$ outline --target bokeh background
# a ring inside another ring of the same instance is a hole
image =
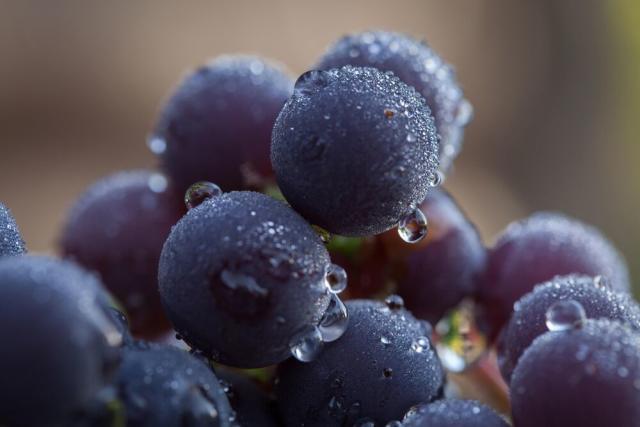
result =
[[[232,52],[257,53],[285,62],[296,75],[306,70],[330,42],[347,32],[376,28],[403,31],[425,39],[447,60],[455,66],[468,98],[475,106],[475,118],[468,129],[465,146],[447,185],[477,224],[488,243],[510,221],[537,210],[560,210],[600,227],[626,255],[637,285],[640,278],[640,147],[637,136],[640,132],[640,3],[636,0],[537,0],[357,1],[327,0],[311,2],[294,0],[164,1],[0,0],[0,199],[13,210],[31,250],[53,252],[66,211],[77,196],[95,179],[119,169],[155,166],[145,142],[161,102],[184,74],[215,55]]]

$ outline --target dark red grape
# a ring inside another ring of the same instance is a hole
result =
[[[198,181],[212,181],[228,191],[259,187],[261,179],[272,177],[269,155],[272,128],[277,115],[292,91],[293,81],[281,65],[255,56],[225,55],[217,58],[186,77],[176,89],[163,108],[148,146],[160,156],[163,167],[180,192],[184,192],[192,184]]]
[[[249,192],[232,192],[207,200],[187,213],[175,226],[165,244],[160,261],[159,278],[161,296],[166,310],[177,331],[187,343],[215,360],[228,365],[247,368],[261,367],[277,363],[290,356],[290,341],[303,329],[318,325],[328,306],[332,294],[324,280],[330,261],[328,254],[318,235],[303,219],[285,204],[266,195]]]
[[[71,263],[44,257],[23,256],[0,258],[0,407],[0,425],[70,425],[72,420],[87,409],[104,389],[118,365],[122,336],[110,317],[108,296],[95,276]]]
[[[20,231],[17,226],[16,222],[8,208],[0,202],[0,257],[11,255],[20,255],[26,252],[25,244],[22,238]]]
[[[413,408],[406,414],[401,427],[508,427],[508,423],[489,407],[477,401],[453,399],[446,399],[427,404],[419,405]]]
[[[62,250],[65,256],[98,273],[109,290],[120,300],[127,312],[134,335],[155,336],[167,330],[170,326],[163,311],[157,287],[157,269],[162,246],[171,228],[184,212],[182,197],[172,190],[163,176],[149,171],[138,170],[115,173],[93,184],[80,198],[70,212],[61,240]]]
[[[511,384],[512,413],[515,427],[565,427],[570,426],[591,427],[640,426],[640,336],[621,324],[607,320],[587,320],[579,327],[557,332],[548,332],[538,337],[524,353],[513,373]]]
[[[286,425],[325,426],[351,425],[364,419],[383,425],[389,421],[401,419],[404,413],[412,406],[422,402],[430,402],[441,396],[444,382],[444,373],[430,342],[431,327],[426,323],[416,320],[410,313],[402,308],[397,298],[392,298],[388,305],[370,300],[353,300],[346,303],[349,313],[349,327],[340,339],[326,345],[316,360],[305,364],[291,359],[280,366],[276,389],[277,402]]]
[[[597,319],[602,318],[619,321],[636,330],[640,330],[640,307],[627,294],[617,293],[598,283],[592,277],[571,275],[555,278],[551,281],[536,286],[533,291],[527,294],[515,303],[515,310],[500,336],[499,355],[500,369],[507,383],[517,363],[522,354],[535,338],[548,331],[546,313],[551,306],[559,301],[574,301],[580,304],[583,308],[587,317]]]
[[[555,276],[575,273],[593,276],[601,275],[607,278],[614,290],[628,292],[629,288],[629,276],[625,261],[609,241],[596,229],[578,221],[557,213],[540,212],[520,221],[510,224],[503,232],[490,252],[486,271],[478,287],[478,300],[483,310],[480,316],[484,327],[492,339],[496,338],[498,333],[510,316],[515,302],[521,297],[532,290],[535,285],[551,279]]]
[[[424,97],[434,116],[436,127],[441,138],[440,145],[440,159],[441,167],[446,170],[460,151],[462,144],[464,128],[472,118],[473,110],[470,103],[464,97],[452,67],[446,63],[424,42],[404,34],[382,31],[369,31],[345,36],[329,47],[316,66],[319,69],[331,69],[348,65],[364,67],[374,67],[383,71],[393,72],[400,80],[413,87]]]
[[[422,97],[395,77],[371,68],[347,67],[327,71],[309,71],[298,79],[294,93],[279,115],[273,130],[271,157],[278,184],[283,194],[292,207],[308,220],[332,233],[348,236],[365,236],[380,233],[398,224],[425,196],[438,166],[438,143],[433,118]]]

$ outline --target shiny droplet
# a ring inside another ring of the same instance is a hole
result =
[[[385,368],[384,370],[383,368],[383,377],[386,378],[391,378],[393,375],[393,369],[389,368]]]
[[[304,73],[299,77],[295,83],[294,90],[297,95],[307,96],[323,88],[328,84],[328,80],[325,71],[317,70],[311,70]]]
[[[148,147],[151,152],[156,155],[160,155],[164,153],[166,151],[167,145],[165,140],[159,137],[152,137],[148,139],[147,144]]]
[[[417,140],[417,136],[413,133],[411,133],[411,132],[407,134],[406,140],[411,143],[416,141]]]
[[[159,173],[154,173],[148,178],[147,184],[150,190],[155,193],[161,193],[166,190],[168,186],[168,182],[167,178],[163,175]]]
[[[485,352],[487,348],[486,338],[481,332],[475,322],[474,309],[473,302],[465,300],[457,307],[452,310],[446,315],[436,324],[434,338],[435,344],[435,348],[444,368],[451,372],[462,372],[475,363]]]
[[[471,103],[465,99],[459,104],[456,111],[454,120],[456,125],[461,126],[465,126],[471,121],[473,117],[474,111],[473,107]]]
[[[326,285],[331,292],[336,294],[340,293],[346,289],[347,285],[347,274],[345,270],[341,267],[335,264],[331,264],[327,266],[325,272],[325,276],[324,280]]]
[[[437,187],[441,185],[444,181],[444,174],[439,170],[435,172],[430,176],[429,185],[429,186],[433,187]]]
[[[404,307],[404,300],[398,295],[394,294],[385,298],[384,302],[387,307],[391,310],[396,310],[403,309]]]
[[[558,301],[551,305],[546,312],[546,325],[549,331],[563,331],[578,327],[583,324],[586,319],[586,314],[582,305],[576,301],[572,300],[565,300],[561,301]]]
[[[192,209],[199,205],[208,199],[219,196],[222,194],[221,188],[215,184],[207,181],[201,181],[195,183],[189,187],[185,194],[184,200],[187,208]]]
[[[318,326],[322,341],[327,342],[331,342],[337,340],[343,335],[347,328],[348,322],[348,314],[346,306],[345,306],[337,295],[332,293],[330,299],[329,304]]]
[[[423,353],[423,352],[428,350],[430,347],[429,339],[427,337],[421,336],[416,339],[412,342],[411,347],[412,351],[416,352],[417,353]]]
[[[417,243],[425,237],[428,231],[427,220],[421,210],[416,208],[408,215],[401,219],[398,225],[398,233],[403,240],[408,243]]]
[[[289,347],[292,355],[298,360],[302,362],[309,362],[315,359],[323,348],[323,340],[322,335],[318,327],[314,326],[308,326],[298,333],[290,340]]]
[[[332,234],[323,228],[316,225],[313,225],[312,227],[316,233],[317,233],[324,244],[327,244],[331,242],[332,238]]]
[[[391,342],[390,339],[384,336],[381,336],[380,338],[380,342],[386,347],[390,345]]]

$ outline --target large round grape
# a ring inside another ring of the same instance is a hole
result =
[[[329,47],[316,66],[319,69],[330,69],[348,65],[366,67],[374,67],[383,71],[391,71],[401,80],[414,88],[424,97],[434,116],[436,127],[441,138],[440,142],[441,166],[445,171],[462,148],[464,128],[472,118],[472,106],[464,99],[462,90],[456,79],[455,73],[450,65],[443,61],[435,51],[424,42],[404,34],[382,31],[367,31],[360,33],[346,35]]]
[[[418,321],[406,310],[371,300],[351,300],[346,303],[350,317],[348,329],[340,339],[326,345],[315,361],[305,364],[291,359],[280,366],[276,392],[278,405],[286,425],[327,426],[352,425],[363,419],[369,419],[377,425],[400,419],[411,406],[424,402],[430,402],[441,397],[445,375],[429,339],[431,328],[427,323]]]
[[[403,297],[407,307],[415,316],[427,320],[432,323],[439,321],[446,312],[453,308],[464,298],[474,294],[478,279],[484,269],[486,261],[486,250],[476,229],[450,195],[444,190],[437,189],[429,194],[419,207],[427,216],[429,223],[429,232],[424,240],[414,245],[406,245],[397,234],[390,231],[383,236],[392,257],[396,257],[398,284],[398,294]]]
[[[289,356],[289,342],[303,327],[317,325],[329,303],[329,292],[324,282],[325,272],[330,262],[328,254],[318,235],[300,216],[283,203],[262,194],[250,192],[231,192],[208,200],[188,212],[173,229],[163,248],[159,269],[160,294],[168,315],[176,330],[186,342],[223,364],[247,368],[264,366],[280,362]]]
[[[508,423],[489,407],[479,402],[470,400],[450,399],[446,399],[427,404],[423,404],[411,409],[406,415],[401,426],[403,427],[508,427]]]
[[[430,111],[422,97],[396,77],[371,68],[359,68],[347,66],[340,69],[307,72],[298,79],[293,96],[289,99],[279,115],[273,130],[271,157],[278,184],[288,202],[309,221],[335,234],[351,236],[362,236],[380,233],[394,226],[418,204],[424,199],[438,166],[438,143],[434,124]]]
[[[230,403],[236,414],[236,418],[240,426],[245,427],[277,427],[281,425],[277,417],[275,403],[269,395],[251,379],[244,375],[227,369],[216,369],[216,374],[225,389]]]
[[[572,300],[582,305],[588,318],[598,319],[602,318],[619,321],[636,330],[640,330],[640,308],[637,304],[628,294],[618,293],[611,290],[604,285],[600,285],[591,278],[586,276],[569,275],[555,278],[551,281],[536,286],[533,291],[527,294],[515,303],[515,310],[500,336],[499,355],[500,369],[504,377],[508,381],[521,355],[536,337],[547,332],[546,319],[547,310],[556,302]]]
[[[132,331],[137,335],[156,336],[170,327],[162,308],[157,287],[158,263],[163,244],[171,228],[185,211],[181,196],[168,187],[166,179],[161,175],[146,170],[136,170],[115,173],[95,183],[80,197],[71,210],[61,238],[62,250],[65,256],[74,260],[87,268],[98,272],[107,288],[119,299],[127,311]]]
[[[269,157],[271,133],[275,119],[292,91],[293,85],[292,79],[280,64],[254,56],[226,55],[217,58],[187,76],[175,90],[162,109],[154,133],[149,142],[150,148],[159,154],[164,168],[179,190],[183,192],[192,184],[199,181],[213,181],[227,191],[258,187],[260,178],[273,177]]]
[[[8,208],[0,202],[0,257],[12,255],[20,255],[26,253],[26,248],[19,229],[14,218]]]
[[[118,363],[122,337],[110,318],[108,297],[95,277],[71,263],[44,257],[23,256],[0,259],[0,379],[0,425],[69,425],[71,417],[79,416],[94,400],[110,379]]]
[[[576,273],[592,276],[601,275],[606,277],[614,290],[628,292],[629,288],[629,275],[625,261],[611,243],[595,228],[561,214],[548,212],[538,212],[525,219],[510,224],[502,233],[489,254],[487,269],[478,287],[478,299],[484,310],[482,316],[487,330],[494,339],[508,319],[513,309],[513,304],[521,297],[532,290],[535,285],[551,279],[556,276]]]
[[[124,406],[124,417],[128,427],[147,427],[164,426],[168,427],[227,426],[235,425],[235,415],[224,392],[215,375],[206,364],[182,350],[174,347],[140,343],[124,349],[122,363],[115,382],[118,398]]]
[[[582,327],[560,332],[548,332],[538,337],[524,353],[513,373],[511,384],[511,400],[514,425],[518,427],[565,427],[570,426],[591,427],[640,426],[640,336],[621,324],[607,320],[587,320]]]

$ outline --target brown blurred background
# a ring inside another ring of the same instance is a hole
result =
[[[258,53],[286,62],[296,75],[306,70],[330,42],[346,32],[375,28],[397,30],[424,38],[454,66],[477,115],[467,131],[466,144],[447,185],[478,225],[488,241],[511,220],[541,209],[560,210],[600,227],[626,255],[636,281],[640,278],[640,214],[640,149],[636,136],[640,129],[640,3],[634,0],[558,0],[337,1],[162,1],[0,0],[0,199],[12,209],[32,251],[54,251],[58,231],[71,202],[94,180],[117,169],[154,166],[154,160],[144,144],[161,102],[183,74],[213,56],[230,52]]]

